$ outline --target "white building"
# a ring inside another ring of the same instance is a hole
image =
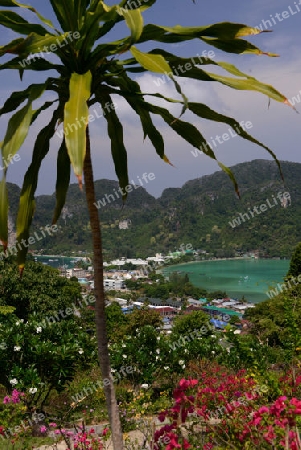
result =
[[[104,279],[104,287],[106,290],[113,289],[111,290],[119,289],[123,289],[125,288],[125,284],[124,280],[120,279]]]

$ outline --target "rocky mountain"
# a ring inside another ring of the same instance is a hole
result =
[[[181,188],[169,188],[164,190],[160,198],[156,199],[140,186],[132,189],[124,206],[115,180],[99,180],[95,182],[96,198],[103,230],[104,251],[107,258],[122,256],[130,257],[152,255],[159,251],[165,253],[178,247],[182,243],[192,245],[194,249],[203,249],[219,257],[232,256],[238,252],[258,251],[261,256],[273,256],[289,257],[294,247],[301,239],[301,195],[300,190],[301,164],[283,161],[281,165],[284,177],[283,183],[275,162],[264,160],[256,160],[236,165],[231,168],[238,182],[241,199],[235,194],[233,185],[226,174],[220,171],[213,174],[186,182]],[[45,238],[36,245],[48,252],[59,253],[68,253],[72,250],[91,250],[90,228],[84,193],[79,190],[77,184],[72,184],[69,188],[66,204],[59,222],[60,230],[55,236]],[[54,195],[36,196],[36,211],[32,227],[33,231],[51,223],[55,200]],[[15,222],[20,189],[17,185],[9,184],[10,217]],[[283,192],[289,193],[283,198]]]

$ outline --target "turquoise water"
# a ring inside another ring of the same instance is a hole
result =
[[[64,266],[66,266],[65,268],[69,269],[74,267],[74,261],[79,258],[72,257],[52,256],[35,256],[36,260],[41,263],[48,265],[52,267],[57,268]]]
[[[290,260],[264,260],[250,259],[229,260],[217,261],[206,261],[189,263],[168,267],[162,272],[167,275],[172,272],[177,271],[188,274],[190,280],[195,286],[204,288],[209,291],[220,290],[226,291],[228,295],[234,298],[240,298],[243,296],[248,300],[255,303],[268,299],[266,292],[272,287],[279,283],[283,282],[283,278],[288,271]]]

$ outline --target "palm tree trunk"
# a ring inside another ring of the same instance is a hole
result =
[[[94,203],[96,203],[91,155],[89,130],[87,126],[87,144],[86,155],[84,165],[84,174],[86,197],[89,213],[93,244],[94,262],[94,291],[96,299],[95,307],[96,321],[96,329],[99,361],[103,380],[107,408],[111,427],[113,444],[114,450],[123,450],[123,439],[119,413],[111,371],[108,347],[108,342],[106,330],[105,309],[105,299],[103,281],[103,263],[101,230],[98,215],[98,211]]]

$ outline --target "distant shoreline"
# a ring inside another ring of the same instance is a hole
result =
[[[289,262],[289,258],[273,257],[275,258],[259,258],[247,257],[241,256],[243,257],[239,257],[219,258],[210,259],[198,260],[193,260],[185,262],[168,263],[168,264],[163,266],[162,268],[166,267],[171,267],[175,265],[184,265],[194,263],[211,262],[218,261],[237,260],[259,260],[263,261],[264,260],[268,261],[277,260],[288,260]]]
[[[239,257],[235,258],[219,258],[215,260],[208,260],[194,261],[172,264],[161,267],[161,272],[164,277],[169,277],[176,272],[182,276],[188,274],[190,282],[195,286],[211,292],[218,290],[226,292],[228,297],[239,298],[243,296],[251,302],[256,304],[267,299],[266,292],[278,282],[282,283],[283,278],[287,272],[290,263],[290,259],[272,258],[259,258],[253,261],[254,258],[246,257]],[[227,262],[232,260],[231,264]]]
[[[163,270],[165,268],[174,266],[183,265],[194,263],[211,262],[218,261],[237,260],[241,260],[245,259],[246,260],[250,260],[254,259],[255,260],[259,259],[261,260],[266,259],[268,260],[269,258],[261,258],[243,257],[232,257],[228,258],[221,258],[211,259],[199,260],[197,261],[193,260],[185,262],[181,262],[169,263],[167,265],[163,265],[161,269],[159,270]],[[273,260],[272,259],[272,258],[269,259]]]

